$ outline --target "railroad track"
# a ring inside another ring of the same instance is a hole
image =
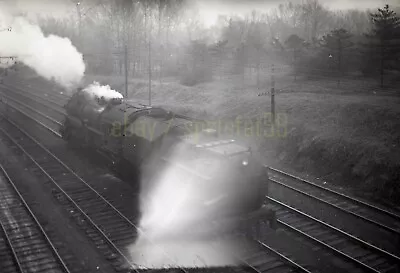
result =
[[[92,227],[87,229],[88,236],[92,238],[97,246],[102,249],[106,244],[108,247],[104,254],[108,258],[116,261],[112,263],[118,271],[124,268],[124,264],[128,264],[131,268],[135,268],[133,262],[129,259],[129,255],[123,250],[125,246],[133,242],[135,238],[135,233],[138,228],[135,223],[133,223],[112,205],[109,201],[104,198],[53,154],[12,121],[7,121],[12,124],[7,131],[0,129],[2,135],[10,141],[10,145],[17,147],[36,165],[37,171],[58,188],[59,199],[63,202],[67,202],[69,211],[76,211],[73,216],[77,218],[80,222],[85,221],[90,223]],[[249,262],[254,262],[251,258],[248,263],[245,259],[241,259],[247,267],[245,272],[268,272],[265,270],[279,270],[276,272],[310,272],[310,271],[273,249],[258,241],[259,248],[257,254],[265,259],[257,261],[255,265],[249,264]],[[13,109],[22,113],[38,122],[32,115],[28,114],[14,106],[10,105]],[[56,132],[41,122],[39,123],[54,133]],[[181,268],[181,271],[186,272],[189,270]],[[218,272],[217,268],[212,272]],[[260,248],[263,250],[260,255]],[[14,104],[19,104],[15,100]],[[253,252],[251,256],[255,256]],[[225,268],[223,272],[227,272]]]
[[[58,251],[50,236],[46,233],[44,228],[32,211],[32,210],[4,168],[0,164],[0,243],[0,255],[1,259],[0,266],[1,273],[16,272],[80,272],[81,268],[70,268],[72,267],[68,260],[64,259]]]
[[[318,199],[322,203],[328,204],[337,209],[350,214],[365,221],[375,225],[380,228],[390,232],[397,236],[400,236],[400,215],[392,211],[366,202],[337,191],[330,189],[280,170],[270,167],[269,168],[271,181],[288,188],[294,189],[301,194],[311,196],[315,199]]]
[[[295,176],[281,170],[267,166],[269,170],[271,182],[287,188],[292,189],[297,192],[311,197],[314,199],[331,206],[339,210],[352,215],[369,223],[373,224],[382,229],[390,232],[396,236],[400,236],[400,214],[378,206],[366,202],[345,194],[322,186],[317,184]],[[52,94],[45,98],[35,94],[38,103],[49,102],[62,108],[63,103],[57,102],[57,99],[62,99],[67,100],[69,96],[60,94],[56,95]],[[65,115],[65,111],[55,108],[54,110],[59,112],[61,114]],[[54,99],[49,98],[54,97]]]
[[[389,270],[388,272],[397,272],[398,268],[395,265],[400,263],[399,257],[343,231],[321,221],[302,212],[288,206],[272,198],[269,198],[271,202],[275,204],[275,209],[280,213],[279,222],[282,227],[298,234],[314,242],[327,248],[334,253],[342,257],[362,269],[373,272],[379,272]],[[304,195],[322,202],[342,211],[350,214],[387,231],[389,231],[397,235],[400,216],[392,212],[357,199],[329,189],[273,168],[270,168],[272,182],[284,187],[289,188]],[[374,220],[375,217],[380,220]]]
[[[306,272],[310,273],[311,271],[308,269],[299,265],[286,255],[283,255],[264,243],[260,242],[257,244],[253,244],[247,248],[247,250],[243,253],[241,253],[241,257],[250,268],[255,272],[263,273],[272,271],[275,272]],[[268,249],[276,254],[280,259],[275,256],[271,256],[265,255],[265,249]]]
[[[43,112],[37,109],[32,106],[25,103],[20,100],[22,99],[14,98],[3,92],[2,93],[2,100],[8,104],[14,106],[18,106],[28,110],[36,120],[40,121],[40,122],[45,124],[51,128],[56,132],[60,127],[62,125],[61,121],[60,121],[49,116]],[[59,119],[61,119],[60,116]]]
[[[366,242],[333,226],[330,225],[270,197],[267,199],[272,203],[277,214],[277,220],[279,225],[303,236],[329,249],[334,253],[341,256],[359,268],[365,270],[365,272],[399,272],[400,259],[399,257]]]
[[[106,200],[88,184],[84,181],[54,155],[17,125],[11,122],[13,126],[7,126],[7,133],[4,129],[0,129],[2,139],[8,142],[10,146],[18,148],[27,157],[31,160],[36,173],[44,180],[51,181],[58,191],[57,198],[66,205],[68,210],[72,212],[72,216],[77,218],[81,221],[87,222],[91,224],[91,228],[86,229],[88,236],[94,241],[98,248],[104,248],[108,254],[104,253],[111,261],[117,270],[120,270],[127,265],[132,268],[136,268],[124,248],[133,243],[135,239],[137,229],[136,225],[119,212],[115,207]]]
[[[270,177],[271,184],[270,197],[279,200],[286,200],[285,203],[301,211],[312,215],[323,222],[328,223],[358,238],[366,243],[373,245],[380,249],[390,253],[394,256],[399,257],[400,252],[397,246],[400,241],[400,237],[396,228],[396,219],[395,214],[385,214],[389,211],[380,212],[379,208],[375,208],[371,205],[356,204],[357,201],[350,199],[343,201],[344,197],[338,194],[336,196],[327,189],[318,187],[306,182],[298,181],[290,178],[286,178],[279,174],[272,171]],[[393,219],[391,224],[390,219]],[[375,219],[374,215],[377,215]]]
[[[69,97],[68,95],[64,94],[59,94],[47,93],[37,89],[33,88],[34,92],[28,92],[29,97],[40,101],[43,103],[44,102],[48,103],[48,106],[53,109],[56,108],[55,110],[58,111],[57,108],[62,108],[64,104],[68,101]],[[3,85],[4,87],[9,89],[18,94],[25,95],[26,97],[27,93],[26,89],[20,87],[14,86]],[[30,87],[24,87],[27,88],[32,88]]]
[[[279,212],[285,211],[283,218],[279,218],[279,224],[285,229],[298,234],[328,249],[361,269],[371,272],[379,272],[382,270],[386,272],[397,272],[398,268],[395,265],[400,263],[399,257],[341,230],[282,203],[272,198],[268,198],[275,204],[275,209]],[[285,187],[303,195],[328,205],[344,213],[347,213],[394,234],[396,236],[400,234],[399,230],[400,224],[400,216],[394,213],[384,209],[324,187],[305,180],[271,167],[269,167],[270,174],[272,182],[282,187]],[[291,220],[295,219],[295,225]],[[299,215],[304,218],[299,219]]]

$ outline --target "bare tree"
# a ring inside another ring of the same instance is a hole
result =
[[[329,16],[329,12],[320,4],[318,0],[307,0],[302,6],[303,10],[302,19],[304,24],[305,30],[305,34],[309,41],[313,43],[317,42],[317,36],[325,25],[326,25],[328,16]]]
[[[252,62],[256,69],[257,82],[257,86],[261,85],[260,84],[260,70],[264,60],[266,56],[267,37],[266,24],[261,21],[261,16],[255,12],[252,13],[250,24],[246,39],[247,48],[250,54]]]

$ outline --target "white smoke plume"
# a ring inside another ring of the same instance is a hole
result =
[[[82,54],[78,52],[69,39],[53,35],[45,36],[39,26],[33,24],[23,17],[15,17],[9,14],[4,10],[0,10],[0,56],[13,56],[17,57],[16,61],[20,62],[29,67],[41,76],[49,80],[54,80],[63,87],[69,89],[74,87],[80,83],[84,75],[85,67]],[[3,60],[2,64],[7,66]],[[13,65],[11,61],[8,65]]]
[[[87,93],[94,98],[98,97],[99,98],[104,97],[105,100],[116,99],[121,99],[123,98],[122,94],[112,89],[111,89],[109,85],[101,85],[97,82],[94,82],[82,90]]]
[[[141,206],[142,215],[139,225],[139,234],[135,243],[127,248],[133,262],[139,267],[154,268],[199,267],[197,268],[234,266],[240,263],[234,256],[242,248],[240,244],[231,238],[219,236],[219,231],[212,228],[212,224],[207,220],[213,216],[212,208],[207,212],[197,206],[196,202],[214,197],[215,184],[196,176],[190,176],[181,167],[171,164],[159,170],[154,175],[154,168],[148,168],[149,178],[145,173],[141,183]],[[217,162],[213,161],[214,164],[204,166],[198,159],[190,162],[184,158],[179,158],[187,151],[184,144],[171,147],[171,154],[169,158],[174,162],[185,162],[185,166],[201,174],[206,173],[200,164],[207,169],[207,175],[220,172]],[[200,191],[198,185],[202,185],[203,191]],[[205,183],[209,183],[209,187],[203,187]],[[162,145],[170,146],[168,142]]]

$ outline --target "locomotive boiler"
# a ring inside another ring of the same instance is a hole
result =
[[[229,226],[240,226],[244,223],[258,225],[260,219],[275,228],[275,213],[267,206],[265,197],[268,192],[268,175],[266,169],[247,147],[238,144],[235,140],[221,136],[216,130],[198,125],[199,121],[171,112],[159,107],[153,107],[126,101],[122,98],[111,98],[97,97],[81,89],[71,97],[65,107],[67,114],[60,131],[62,136],[66,141],[87,147],[106,157],[112,169],[121,174],[128,175],[131,181],[142,181],[140,189],[143,197],[150,192],[155,182],[163,179],[166,174],[165,170],[173,166],[176,171],[175,177],[184,181],[187,187],[195,188],[196,194],[190,196],[185,207],[197,212],[186,215],[193,218],[192,223],[208,221],[219,222],[229,221]]]

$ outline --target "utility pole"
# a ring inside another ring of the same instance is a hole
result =
[[[125,95],[124,97],[126,101],[128,98],[128,47],[127,42],[128,44],[127,31],[128,10],[128,6],[124,5],[122,8],[123,24],[123,31],[122,35],[124,50],[124,57],[125,79]],[[124,103],[124,112],[122,124],[123,124],[123,128],[120,129],[123,130],[122,135],[123,136],[120,140],[120,155],[122,156],[123,152],[123,148],[125,144],[126,129],[127,123],[127,118],[126,114],[127,108],[127,103]],[[125,0],[125,4],[127,3]]]
[[[276,123],[275,112],[275,85],[274,68],[274,64],[272,64],[271,73],[271,109],[272,119],[274,127],[275,127]]]
[[[258,96],[265,96],[270,94],[271,98],[271,112],[272,123],[275,129],[276,125],[276,121],[275,104],[275,76],[274,78],[275,69],[274,64],[272,64],[271,71],[271,87],[270,92],[266,91],[268,92],[259,93]]]
[[[127,30],[128,32],[127,25],[129,11],[128,6],[125,6],[123,10],[123,34],[124,52],[124,56],[125,76],[125,99],[128,99],[128,70],[129,72],[128,65],[129,65],[128,58],[128,37]]]
[[[150,25],[150,32],[148,36],[149,40],[149,47],[148,51],[149,55],[149,65],[148,63],[149,67],[149,106],[151,106],[151,80],[152,76],[151,61],[151,31],[152,25]],[[152,21],[151,19],[150,22]]]
[[[82,21],[81,6],[81,2],[77,1],[79,2],[76,2],[76,6],[78,18],[78,35],[79,43],[78,41],[80,48],[81,46],[82,53],[83,51],[82,32]]]
[[[128,62],[129,64],[128,59],[128,49],[126,41],[124,47],[125,47],[124,51],[125,59],[125,97],[127,100],[128,96]]]
[[[84,0],[77,0],[79,1],[73,0],[70,1],[74,4],[75,4],[78,18],[78,43],[80,47],[80,50],[83,54],[84,50],[84,43],[82,40],[82,19],[87,16],[88,12],[100,5],[101,5],[102,1],[98,1],[98,3],[85,10],[82,9],[82,1]],[[83,15],[82,13],[83,11]]]
[[[149,91],[148,96],[149,102],[149,106],[151,106],[151,80],[152,76],[151,65],[151,24],[150,26],[150,30],[147,36],[148,36],[148,69],[149,79],[148,77]],[[148,27],[148,23],[150,20],[150,24],[152,20],[148,18],[151,15],[150,12],[151,9],[148,10],[148,4],[146,4],[145,9],[145,24],[146,28],[145,33],[147,33]]]
[[[161,0],[159,0],[158,3],[158,38],[160,46],[159,47],[159,53],[158,53],[160,57],[158,58],[159,68],[159,82],[161,86],[162,80],[161,81],[162,74],[162,65],[163,47],[161,37],[161,27],[162,9],[163,9]]]

